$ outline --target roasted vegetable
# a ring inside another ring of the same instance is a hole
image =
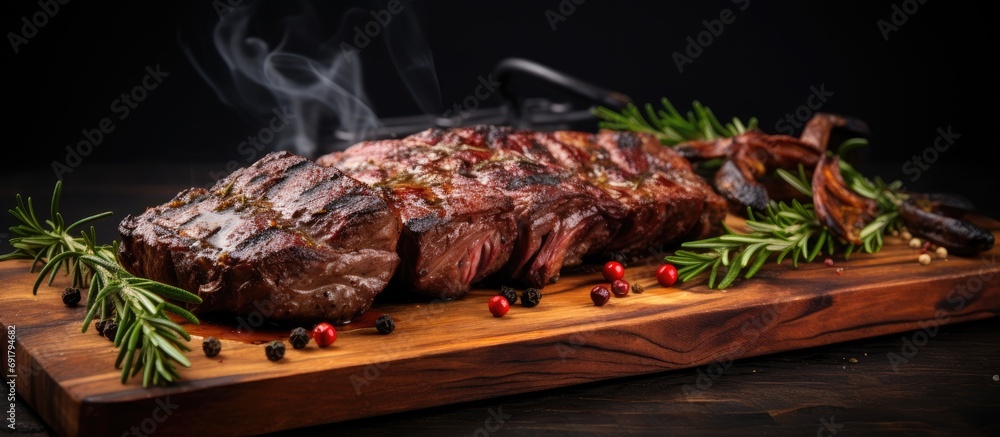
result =
[[[949,252],[961,255],[973,255],[979,252],[990,250],[994,244],[994,236],[990,231],[974,224],[957,218],[947,216],[934,210],[929,202],[922,202],[917,198],[908,200],[900,206],[900,217],[912,233],[923,237],[933,243],[947,248]]]
[[[839,236],[852,244],[862,245],[861,232],[878,214],[878,206],[876,201],[858,194],[849,188],[840,173],[839,162],[839,156],[823,157],[817,165],[813,175],[812,183],[813,189],[813,199],[816,215],[820,222],[832,230]]]
[[[760,180],[777,169],[794,170],[800,165],[808,169],[814,168],[826,151],[833,128],[845,128],[858,132],[867,132],[867,126],[861,121],[832,114],[818,113],[806,124],[800,138],[783,135],[769,135],[755,130],[742,132],[736,136],[705,141],[689,141],[676,146],[676,150],[692,161],[723,159],[723,163],[713,178],[714,188],[729,201],[732,212],[743,212],[748,207],[761,212],[771,200],[791,200],[786,195],[766,189]]]

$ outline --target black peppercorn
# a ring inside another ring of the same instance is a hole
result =
[[[266,346],[265,350],[267,357],[270,361],[277,361],[282,359],[285,353],[285,345],[279,340],[273,340]]]
[[[203,341],[202,348],[207,358],[208,357],[214,357],[220,353],[222,348],[222,344],[217,338],[213,336],[208,336]]]
[[[95,328],[99,336],[104,336],[105,327],[110,319],[106,320],[100,320],[96,322],[95,323]]]
[[[78,305],[81,300],[81,294],[78,288],[67,287],[64,291],[62,295],[62,300],[64,304],[68,307],[74,307]]]
[[[294,349],[301,349],[305,348],[309,341],[309,334],[304,327],[298,327],[293,330],[290,335],[289,340],[292,345]]]
[[[105,325],[103,335],[113,342],[116,336],[118,327],[118,323],[114,320],[108,320]]]
[[[386,335],[391,333],[395,330],[395,325],[394,321],[391,316],[386,314],[381,316],[377,319],[375,324],[376,328],[380,334]]]
[[[518,295],[517,296],[517,291],[513,288],[506,286],[502,286],[499,295],[505,297],[510,305],[514,305],[516,303]]]
[[[529,288],[523,292],[521,296],[522,305],[525,307],[533,307],[539,304],[542,295],[540,291],[533,288]]]
[[[628,267],[628,257],[623,253],[619,252],[615,252],[611,254],[611,259],[619,263],[624,267]]]
[[[637,283],[632,285],[632,292],[635,293],[639,294],[644,292],[644,287],[640,284]]]

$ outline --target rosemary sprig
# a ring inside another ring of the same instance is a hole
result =
[[[132,275],[121,266],[117,258],[118,248],[117,242],[107,245],[96,245],[96,232],[92,227],[77,237],[72,237],[72,230],[84,224],[111,215],[107,212],[91,216],[67,226],[58,209],[62,186],[61,181],[56,183],[51,201],[50,218],[42,224],[37,218],[30,196],[26,202],[18,195],[16,208],[9,212],[22,223],[9,229],[18,236],[9,240],[15,251],[0,257],[0,261],[15,259],[33,259],[30,271],[34,272],[36,266],[42,264],[32,292],[37,294],[38,289],[47,278],[50,286],[59,270],[63,270],[72,277],[73,287],[89,286],[86,315],[81,331],[86,332],[92,320],[99,315],[101,319],[115,318],[118,328],[114,344],[120,350],[115,366],[122,368],[121,377],[122,384],[142,371],[143,386],[166,384],[179,378],[175,363],[189,368],[192,363],[184,356],[190,336],[180,325],[171,320],[167,313],[175,314],[191,323],[198,324],[198,319],[190,312],[168,300],[197,304],[202,301],[199,297],[183,289]]]
[[[839,169],[844,180],[851,189],[860,195],[876,201],[881,211],[893,211],[898,210],[900,205],[909,197],[902,192],[903,186],[901,181],[895,181],[891,183],[886,183],[877,176],[873,182],[865,177],[845,160],[841,159],[839,163]],[[855,138],[844,141],[838,150],[838,154],[842,156],[847,150],[859,146],[866,146],[869,142],[862,138]],[[900,221],[895,229],[902,225]]]
[[[831,253],[835,238],[818,222],[811,204],[802,204],[793,200],[791,204],[773,203],[758,217],[749,209],[746,224],[753,232],[749,234],[739,234],[727,229],[727,233],[717,237],[684,243],[682,247],[692,249],[709,249],[703,253],[697,253],[686,250],[677,250],[674,255],[666,257],[667,261],[682,267],[678,271],[679,279],[685,282],[708,270],[710,271],[708,283],[709,288],[724,289],[733,283],[743,269],[750,268],[743,276],[749,278],[755,275],[771,256],[776,253],[778,264],[788,255],[796,267],[801,258],[811,262],[825,245]],[[724,273],[721,281],[715,283],[721,269]]]
[[[641,111],[635,104],[630,104],[620,112],[604,107],[595,108],[593,113],[601,119],[600,128],[648,133],[658,138],[663,144],[671,146],[687,141],[700,140],[712,140],[718,138],[731,137],[756,128],[758,122],[756,118],[750,118],[746,124],[735,116],[730,123],[722,124],[711,110],[696,100],[692,105],[693,109],[682,115],[667,99],[662,98],[662,109],[657,109],[651,104],[646,104]]]
[[[777,254],[777,264],[789,256],[796,268],[800,260],[811,261],[825,249],[830,256],[840,250],[846,259],[858,248],[841,239],[819,222],[812,204],[794,201],[790,204],[772,202],[763,213],[748,212],[747,226],[753,231],[748,234],[739,234],[726,227],[726,234],[718,237],[684,243],[682,248],[707,250],[701,253],[681,249],[665,259],[679,266],[679,280],[687,281],[709,270],[708,287],[723,289],[732,284],[745,268],[744,278],[753,277],[772,255]],[[695,101],[692,110],[683,115],[664,97],[661,110],[647,103],[642,110],[630,103],[621,113],[601,106],[593,111],[601,119],[600,128],[648,133],[655,136],[665,145],[672,146],[683,142],[732,137],[757,127],[757,118],[750,118],[746,124],[734,117],[731,123],[722,124],[710,109]],[[899,181],[888,184],[877,178],[873,181],[867,179],[841,158],[839,165],[841,174],[848,186],[860,195],[875,200],[880,210],[880,214],[860,231],[861,250],[872,254],[882,249],[884,232],[903,226],[898,216],[899,206],[906,198]],[[801,165],[797,174],[778,169],[777,174],[799,191],[812,198],[812,187]],[[843,154],[854,148],[867,145],[867,139],[856,138],[842,142],[837,154]]]
[[[746,225],[753,232],[741,235],[727,228],[727,233],[718,237],[684,243],[682,247],[692,249],[708,249],[703,254],[681,249],[665,259],[679,266],[678,274],[681,281],[688,281],[705,271],[709,272],[708,287],[722,289],[731,285],[745,268],[745,279],[753,277],[772,255],[777,254],[776,261],[779,265],[788,256],[796,268],[800,260],[811,262],[824,250],[831,256],[841,251],[846,259],[857,249],[854,245],[841,240],[820,222],[811,203],[803,204],[793,200],[790,204],[772,202],[762,214],[755,215],[749,208]],[[846,182],[859,194],[877,200],[881,213],[860,231],[861,250],[868,253],[878,252],[883,246],[883,233],[902,226],[898,216],[899,205],[906,196],[900,192],[901,183],[886,184],[880,180],[873,182],[865,178],[848,164],[842,161],[841,170]],[[801,164],[797,175],[780,169],[776,173],[788,183],[808,197],[812,197],[812,187]],[[723,279],[715,282],[721,273]]]

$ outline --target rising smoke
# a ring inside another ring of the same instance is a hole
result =
[[[182,41],[182,47],[194,66],[223,102],[237,110],[252,122],[268,118],[275,108],[284,108],[296,117],[273,143],[279,148],[292,150],[303,156],[313,156],[331,149],[333,132],[347,133],[352,138],[369,138],[381,125],[364,90],[363,70],[358,48],[349,51],[342,48],[375,19],[380,25],[379,34],[370,37],[384,40],[364,50],[381,50],[387,48],[394,67],[399,73],[406,87],[424,112],[437,114],[441,111],[440,93],[430,48],[422,36],[415,14],[404,8],[377,21],[384,9],[372,2],[372,10],[355,7],[339,13],[337,19],[327,19],[307,2],[245,2],[241,6],[230,9],[214,26],[211,35],[200,47],[193,41]]]

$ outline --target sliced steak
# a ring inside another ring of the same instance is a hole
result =
[[[134,274],[178,286],[199,295],[204,300],[196,309],[197,313],[228,312],[246,315],[256,311],[273,320],[325,320],[344,324],[368,310],[375,295],[386,287],[399,261],[396,251],[400,223],[376,191],[332,168],[320,167],[305,159],[286,152],[273,153],[219,181],[211,190],[197,188],[186,190],[166,204],[149,209],[139,216],[127,216],[120,225],[121,240],[120,257],[125,268]]]
[[[584,255],[596,253],[610,242],[627,211],[623,206],[591,183],[578,172],[528,158],[516,151],[471,146],[462,141],[438,141],[446,136],[424,135],[403,142],[422,151],[423,156],[435,156],[463,162],[460,171],[486,186],[500,191],[513,200],[518,233],[516,243],[504,272],[506,276],[530,286],[543,286],[558,279],[561,268],[580,264]]]
[[[693,172],[691,164],[670,148],[663,146],[651,136],[632,133],[605,131],[595,134],[565,131],[548,133],[514,130],[508,127],[479,126],[470,128],[425,131],[409,138],[420,142],[438,144],[465,144],[471,147],[516,151],[531,161],[559,167],[579,173],[617,202],[627,211],[612,242],[602,248],[611,251],[637,251],[653,245],[673,242],[683,237],[699,238],[718,232],[726,213],[726,202]]]
[[[499,190],[480,184],[476,179],[465,176],[466,162],[440,153],[433,153],[422,145],[396,141],[376,141],[357,144],[346,151],[324,156],[316,161],[321,165],[334,166],[378,190],[392,207],[403,227],[398,249],[402,262],[393,281],[393,287],[450,300],[466,293],[473,284],[496,272],[507,263],[518,235],[515,223],[513,201]]]
[[[609,156],[612,163],[622,170],[621,177],[636,184],[637,188],[631,193],[638,195],[631,199],[634,205],[649,208],[649,199],[655,199],[656,222],[650,223],[650,239],[658,244],[674,242],[683,239],[698,239],[717,234],[722,231],[722,224],[728,210],[727,202],[713,190],[710,185],[695,173],[691,164],[673,149],[662,145],[659,141],[649,135],[609,131],[601,131],[597,136],[597,143]],[[633,239],[631,247],[635,248],[640,239]]]
[[[508,127],[478,126],[446,130],[433,129],[398,140],[366,142],[339,153],[320,158],[319,164],[335,166],[373,186],[399,187],[401,174],[407,184],[432,174],[437,179],[476,180],[485,192],[499,192],[512,200],[517,228],[516,241],[504,271],[512,278],[532,286],[541,286],[557,279],[560,268],[580,263],[583,256],[601,251],[637,251],[655,245],[673,242],[683,237],[699,238],[718,231],[726,212],[724,200],[696,175],[688,162],[679,155],[647,135],[603,131],[597,135],[579,132],[544,133],[514,130]],[[432,253],[425,245],[442,245],[431,238],[423,238],[419,242],[401,243],[400,247],[420,247],[414,253]],[[408,200],[395,193],[388,201],[399,211],[423,196]],[[401,216],[405,223],[413,217]]]

